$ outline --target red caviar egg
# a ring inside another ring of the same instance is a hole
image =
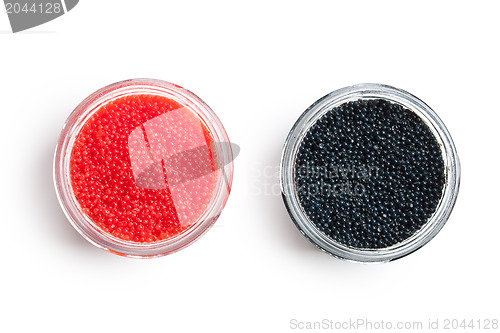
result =
[[[102,230],[122,240],[146,243],[167,239],[180,234],[200,219],[207,210],[213,196],[217,182],[217,158],[213,148],[214,138],[199,116],[174,100],[161,96],[144,94],[120,97],[99,108],[83,126],[74,143],[70,163],[71,182],[74,194],[83,212]]]

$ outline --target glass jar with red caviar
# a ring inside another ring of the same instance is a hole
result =
[[[130,257],[146,258],[166,255],[188,246],[207,231],[218,218],[229,196],[233,172],[233,155],[227,134],[215,113],[198,97],[186,89],[164,81],[148,79],[135,79],[112,84],[96,92],[83,101],[68,118],[61,133],[54,158],[54,178],[57,195],[64,212],[77,231],[92,244],[114,253]]]

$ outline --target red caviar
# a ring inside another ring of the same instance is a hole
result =
[[[187,229],[205,213],[215,191],[217,181],[215,149],[211,149],[214,139],[201,118],[188,108],[171,99],[158,95],[140,94],[120,97],[102,106],[86,121],[77,137],[73,147],[70,162],[71,182],[74,194],[83,212],[101,229],[123,240],[139,242],[154,242],[175,236]]]

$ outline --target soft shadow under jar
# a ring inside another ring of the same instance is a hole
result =
[[[396,88],[378,84],[362,84],[338,90],[320,99],[304,112],[295,124],[286,140],[281,162],[281,183],[282,195],[289,214],[301,233],[323,251],[342,259],[361,262],[385,262],[400,258],[420,248],[434,237],[446,222],[451,212],[458,193],[460,174],[459,160],[451,137],[443,123],[431,108],[415,96]]]
[[[61,133],[54,158],[54,178],[56,190],[61,206],[69,220],[80,234],[93,244],[113,253],[130,257],[147,258],[165,255],[188,246],[206,232],[218,218],[227,200],[231,188],[233,169],[232,162],[233,156],[227,135],[220,121],[212,110],[199,98],[188,90],[164,81],[148,79],[134,79],[113,84],[96,92],[83,101],[68,118]]]

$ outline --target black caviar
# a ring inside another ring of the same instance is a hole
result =
[[[439,143],[427,125],[413,112],[396,103],[381,99],[362,99],[343,104],[328,111],[312,125],[301,142],[296,158],[294,172],[297,195],[304,212],[320,231],[340,243],[354,248],[367,249],[378,249],[388,247],[401,242],[415,234],[429,219],[436,209],[442,195],[445,180],[444,163]]]

